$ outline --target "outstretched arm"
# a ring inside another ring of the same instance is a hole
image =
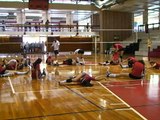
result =
[[[3,74],[0,74],[0,77],[6,77],[13,76],[15,74],[12,72],[7,72]]]
[[[154,65],[149,65],[151,66],[146,68],[154,68],[156,65],[156,63],[152,64]]]
[[[24,72],[16,71],[15,74],[19,75],[23,75],[28,74],[30,70]]]

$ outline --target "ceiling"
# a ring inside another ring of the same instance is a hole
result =
[[[126,1],[122,4],[117,4],[113,5],[110,9],[112,10],[119,11],[129,12],[139,15],[137,14],[141,14],[146,10],[148,10],[150,12],[159,12],[160,10],[160,0],[128,0]]]
[[[149,10],[149,12],[154,12],[152,13],[159,12],[160,6],[160,0],[49,0],[50,4],[54,4],[58,3],[65,4],[74,4],[75,6],[80,4],[83,5],[90,5],[88,4],[94,5],[100,9],[101,10],[111,10],[116,11],[129,12],[133,13],[138,16],[139,15],[141,15],[145,10]],[[75,10],[77,9],[71,10],[59,10],[51,9],[48,11],[53,19],[59,21],[57,20],[62,20],[62,21],[66,19],[66,14],[71,13],[73,16],[74,21],[78,21],[83,20],[90,17],[91,15],[95,13],[95,11],[89,10]],[[8,17],[9,13],[14,13],[14,15],[13,18],[20,10],[21,9],[13,8],[0,8],[0,19],[7,19],[7,15]],[[26,14],[28,17],[29,18],[41,18],[42,16],[42,11],[40,10],[33,10],[25,9]],[[28,2],[28,0],[0,0],[0,2],[3,1],[8,2],[12,1],[17,2]],[[13,14],[9,14],[11,15],[13,15]]]

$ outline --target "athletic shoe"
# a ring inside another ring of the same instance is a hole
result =
[[[53,66],[59,66],[59,64],[58,63],[54,63]]]
[[[66,80],[61,81],[57,82],[60,84],[58,85],[63,85],[63,83],[66,83]]]
[[[46,73],[44,68],[42,74],[42,75],[46,76]]]
[[[106,61],[106,63],[109,63],[109,61]]]
[[[110,77],[109,76],[111,73],[108,71],[107,70],[106,77]]]
[[[66,80],[62,80],[64,81],[59,81],[59,84],[64,83],[66,83]]]
[[[123,68],[122,64],[120,62],[120,67]]]
[[[3,77],[3,74],[0,74],[0,77]]]
[[[89,82],[91,81],[88,81],[84,80],[81,84],[83,85],[81,86],[88,87],[92,87],[94,85]]]
[[[121,68],[128,68],[129,66],[128,65],[124,65],[120,64]]]
[[[59,63],[57,61],[56,66],[59,66]]]
[[[67,79],[66,82],[69,82],[67,83],[72,82],[72,79],[71,78]]]

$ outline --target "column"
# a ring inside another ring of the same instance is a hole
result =
[[[66,16],[66,25],[73,25],[73,14],[71,13],[67,13]]]
[[[43,23],[44,25],[46,21],[49,20],[50,23],[50,19],[51,20],[49,16],[48,11],[43,11],[42,13],[42,17]]]
[[[148,9],[146,12],[146,9],[143,13],[143,24],[147,24],[148,22]]]
[[[160,22],[160,8],[159,10],[159,24]],[[159,25],[159,27],[160,27],[160,26]]]
[[[48,10],[44,11],[42,13],[42,19],[43,23],[42,24],[47,26],[44,26],[43,30],[45,31],[45,28],[47,33],[51,27],[50,26],[51,18],[49,12],[48,14]],[[47,22],[47,20],[48,20],[48,21]]]
[[[146,8],[143,13],[143,24],[145,25],[144,29],[146,33],[150,32],[148,30],[148,9]]]
[[[100,37],[99,43],[100,41],[100,53],[104,53],[104,51],[106,48],[104,41],[105,42],[106,42],[104,36],[104,32],[102,31],[100,31],[100,35],[99,39]],[[103,16],[104,18],[103,13],[103,11],[100,11],[99,13],[100,25],[100,29],[104,29],[104,25],[103,24],[104,20]]]
[[[22,9],[21,10],[17,12],[17,18],[16,16],[17,22],[17,24],[24,24],[26,21],[25,11]]]
[[[26,20],[25,11],[23,9],[19,9],[21,10],[16,13],[17,14],[16,18],[17,22],[18,25],[19,23],[17,30],[19,31],[23,31],[23,28],[21,24],[25,24]]]
[[[73,15],[70,11],[70,13],[67,13],[66,16],[66,25],[68,25],[69,29],[70,33],[72,28],[71,25],[73,25]]]

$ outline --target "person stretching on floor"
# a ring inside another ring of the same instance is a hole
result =
[[[74,56],[71,57],[66,59],[67,60],[63,60],[63,62],[58,64],[61,65],[85,65],[85,62],[83,56],[84,52],[85,51],[81,49],[77,49],[76,51],[75,49]],[[72,57],[73,57],[73,58],[72,59]]]
[[[120,53],[116,50],[113,51],[112,60],[111,61],[107,61],[102,63],[99,63],[99,65],[117,65],[121,62],[119,62],[119,57]]]
[[[65,65],[76,65],[76,62],[73,60],[75,59],[69,58],[65,60],[64,60],[62,64]]]
[[[62,81],[60,81],[60,85],[61,83],[62,85],[66,83],[76,82],[81,84],[82,86],[89,87],[93,86],[93,84],[89,83],[93,80],[94,80],[96,79],[92,77],[88,74],[84,72],[81,73],[76,76],[71,77],[66,80]]]
[[[123,63],[120,63],[120,66],[123,68],[132,68],[133,64],[137,61],[139,61],[134,57],[129,57],[123,61]],[[128,64],[127,65],[123,65],[124,62],[126,62],[126,60]]]
[[[7,71],[5,63],[2,63],[0,66],[0,77],[6,77],[16,75],[21,75],[28,74],[30,70],[29,68],[29,70],[24,72],[18,71]]]
[[[131,73],[124,73],[116,74],[109,72],[109,66],[106,74],[107,77],[114,77],[125,76],[129,76],[131,78],[136,79],[140,79],[144,77],[145,68],[145,64],[143,60],[138,60],[140,61],[136,61],[133,65],[132,68]]]
[[[76,49],[74,53],[75,57],[76,64],[79,65],[85,65],[85,61],[83,56],[84,54],[84,50],[82,49]]]
[[[46,60],[46,64],[49,65],[53,65],[53,61],[54,61],[52,57],[52,56],[49,55]]]
[[[148,68],[160,69],[160,63],[152,61],[150,63],[151,66]]]
[[[41,57],[40,59],[39,57],[33,64],[31,70],[32,68],[31,72],[32,71],[31,77],[33,78],[31,79],[37,79],[38,80],[45,76],[46,74],[43,68],[43,73],[41,73],[40,65],[42,61]]]
[[[18,70],[23,69],[23,65],[24,66],[22,62],[23,62],[22,58],[20,61],[16,59],[13,59],[9,60],[9,61],[8,63],[6,59],[4,59],[3,62],[5,65],[7,70]]]

